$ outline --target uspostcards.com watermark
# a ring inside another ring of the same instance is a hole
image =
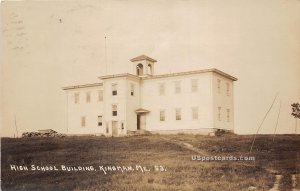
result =
[[[196,155],[192,155],[191,158],[194,161],[200,161],[204,162],[215,161],[255,161],[255,157],[253,156],[230,156],[232,155],[228,156],[206,156]]]

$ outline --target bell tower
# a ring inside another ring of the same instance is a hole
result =
[[[145,76],[149,76],[154,75],[154,63],[157,62],[156,60],[149,57],[145,55],[141,55],[141,56],[136,57],[130,60],[133,64],[133,69],[132,73],[136,75],[141,77]]]

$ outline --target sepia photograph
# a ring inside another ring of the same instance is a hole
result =
[[[200,191],[300,191],[300,0],[104,0],[0,0],[0,84],[1,190],[6,191]]]

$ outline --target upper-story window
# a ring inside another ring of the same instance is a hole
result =
[[[112,84],[112,94],[113,96],[117,95],[117,87],[118,89],[117,84]]]
[[[199,114],[198,109],[198,107],[192,107],[192,118],[193,120],[197,120],[198,118],[198,112]]]
[[[79,104],[79,93],[78,92],[74,94],[74,102],[75,104]]]
[[[164,110],[160,110],[160,121],[165,121],[165,111]]]
[[[218,107],[218,120],[221,121],[221,107]]]
[[[114,104],[112,106],[112,116],[117,116],[117,106],[118,105]]]
[[[192,79],[191,82],[191,91],[193,92],[197,92],[198,90],[198,79]]]
[[[175,109],[176,120],[181,120],[181,110],[182,109],[179,108]]]
[[[164,95],[165,93],[165,84],[164,83],[160,83],[159,86],[159,95]]]
[[[228,83],[226,83],[226,90],[227,94],[226,92],[227,96],[230,96],[230,84]]]
[[[98,93],[98,101],[103,101],[103,90],[99,90]]]
[[[219,79],[217,79],[217,85],[218,93],[221,93],[221,80]]]
[[[181,85],[180,81],[176,81],[175,84],[175,93],[178,93],[176,94],[181,93]]]
[[[91,99],[91,93],[90,92],[86,92],[86,102],[89,103]]]
[[[134,84],[130,84],[130,92],[131,96],[134,96],[135,85]]]

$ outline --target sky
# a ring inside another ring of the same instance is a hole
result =
[[[261,128],[259,133],[274,133],[278,117],[277,133],[295,133],[295,120],[291,115],[291,103],[300,102],[300,0],[294,0],[142,0],[98,0],[76,1],[64,0],[66,1],[5,1],[1,3],[0,26],[1,32],[0,45],[1,129],[1,136],[17,136],[16,125],[19,137],[22,132],[49,128],[62,132],[66,132],[66,93],[60,88],[64,86],[98,82],[98,76],[105,75],[105,37],[106,35],[107,74],[130,72],[131,66],[130,58],[145,54],[157,60],[155,74],[161,74],[211,68],[217,68],[239,79],[234,83],[234,102],[235,132],[239,134],[251,134],[255,133],[277,94],[276,99]],[[298,121],[298,133],[300,133],[300,125]]]

